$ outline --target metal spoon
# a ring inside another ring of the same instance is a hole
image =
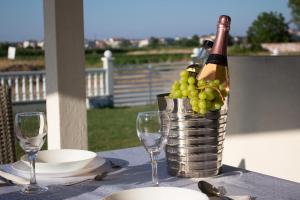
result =
[[[205,181],[199,181],[198,183],[198,187],[201,191],[209,196],[219,197],[220,198],[224,200],[233,200],[232,198],[225,196],[221,193],[219,189],[215,187],[211,184]]]

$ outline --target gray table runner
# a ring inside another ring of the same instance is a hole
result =
[[[148,155],[142,147],[123,149],[114,151],[100,152],[99,154],[104,157],[112,160],[116,163],[123,165],[123,168],[110,174],[102,181],[88,181],[77,185],[71,186],[53,185],[49,186],[49,191],[43,194],[35,195],[24,195],[18,192],[19,186],[4,186],[0,187],[0,199],[10,200],[25,199],[36,200],[34,199],[52,200],[73,199],[71,200],[101,199],[110,194],[116,191],[133,188],[151,186],[151,168]],[[237,172],[239,169],[227,166],[223,166],[223,175],[207,179],[207,181],[215,185],[224,187],[228,195],[249,195],[253,197],[257,200],[300,200],[300,183],[298,183],[276,178],[249,171]],[[160,157],[158,167],[161,186],[183,187],[197,190],[197,181],[200,179],[192,179],[172,177],[167,174],[165,161],[163,153]]]

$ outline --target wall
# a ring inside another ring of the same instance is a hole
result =
[[[298,152],[300,152],[300,70],[300,57],[294,56],[278,56],[274,57],[229,57],[230,81],[231,86],[227,138],[225,144],[224,163],[231,165],[237,166],[243,157],[245,159],[246,170],[247,169],[283,178],[300,182],[300,162],[298,158]]]
[[[261,46],[265,49],[269,50],[271,52],[278,51],[278,53],[287,53],[296,52],[300,52],[300,43],[298,42],[292,42],[290,43],[263,43]]]

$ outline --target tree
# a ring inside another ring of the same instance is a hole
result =
[[[158,38],[152,37],[150,37],[149,40],[149,45],[147,45],[151,48],[158,48],[160,46],[160,42]]]
[[[198,47],[199,45],[199,36],[195,35],[194,35],[190,38],[182,38],[178,40],[174,43],[174,45],[182,47]]]
[[[198,47],[199,45],[199,36],[197,35],[193,35],[191,39],[189,40],[188,45],[189,46],[194,47]]]
[[[124,39],[123,39],[120,44],[120,48],[127,48],[131,47],[131,43],[130,40]]]
[[[292,21],[297,27],[299,30],[300,28],[300,0],[289,0],[288,5],[291,10],[292,18],[293,18]]]
[[[285,20],[282,14],[280,13],[274,12],[266,13],[268,12],[264,12],[260,14],[257,18],[252,24],[247,31],[247,39],[250,44],[251,44],[252,48],[256,49],[261,48],[261,43],[280,42],[287,42],[290,40],[290,36],[288,32],[288,26],[285,22]]]

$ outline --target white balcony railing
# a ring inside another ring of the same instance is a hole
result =
[[[0,84],[7,84],[11,87],[12,91],[12,102],[25,102],[45,100],[46,98],[46,80],[45,71],[27,71],[25,72],[21,71],[16,72],[0,72]],[[87,97],[103,96],[107,94],[106,90],[105,79],[106,73],[106,69],[86,69],[86,91]]]

